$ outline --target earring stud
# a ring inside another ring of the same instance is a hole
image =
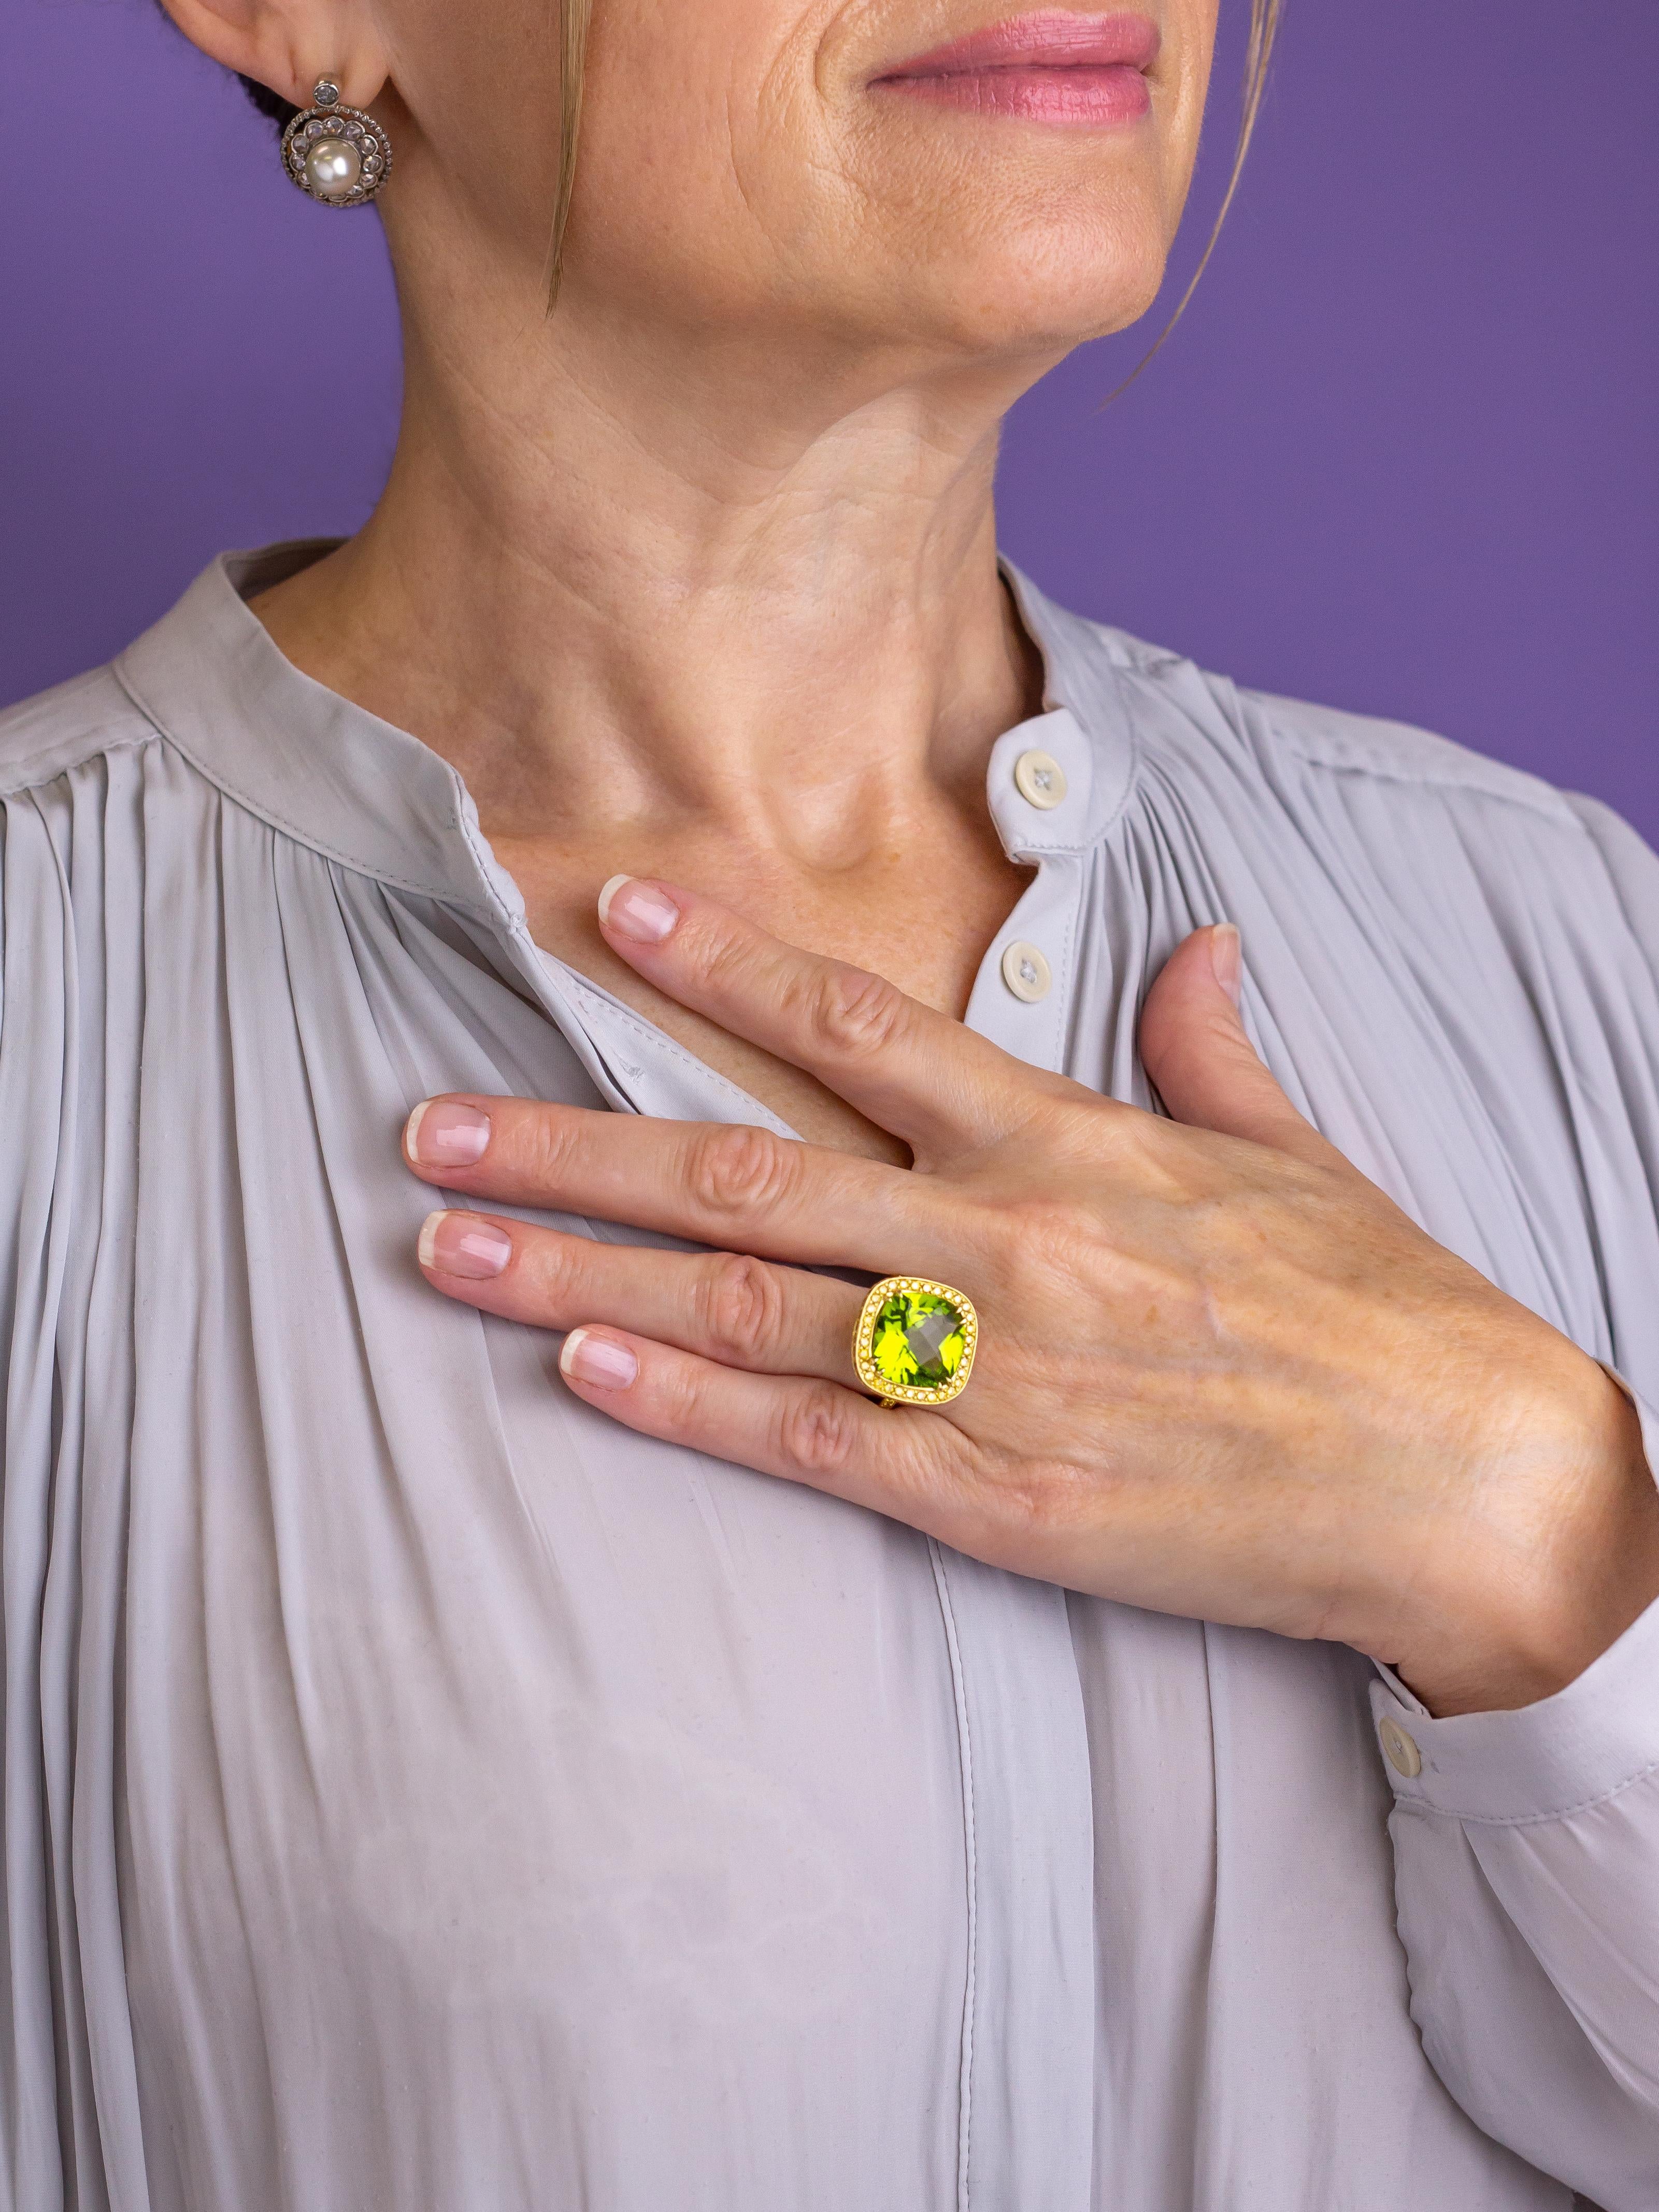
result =
[[[283,136],[282,149],[284,169],[293,183],[320,204],[341,209],[365,204],[375,197],[386,183],[392,161],[392,143],[383,127],[365,112],[342,105],[338,83],[325,77],[313,88],[313,106],[295,116]]]

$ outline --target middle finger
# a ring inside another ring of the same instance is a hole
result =
[[[424,1180],[482,1198],[587,1215],[768,1257],[865,1269],[873,1274],[939,1273],[956,1262],[947,1238],[945,1199],[935,1178],[784,1138],[756,1126],[680,1122],[514,1098],[453,1093],[417,1106],[404,1128],[406,1161]]]

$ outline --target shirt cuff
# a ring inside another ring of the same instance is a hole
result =
[[[1373,1718],[1386,1772],[1398,1803],[1463,1820],[1511,1825],[1550,1821],[1581,1813],[1659,1771],[1659,1600],[1655,1602],[1583,1674],[1556,1695],[1518,1710],[1433,1717],[1389,1668],[1380,1665],[1370,1692]],[[1659,1414],[1614,1374],[1638,1412],[1650,1469],[1659,1472]]]

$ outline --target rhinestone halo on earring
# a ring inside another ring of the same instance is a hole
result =
[[[339,86],[327,78],[315,85],[313,107],[296,115],[284,133],[282,146],[284,169],[293,183],[323,206],[349,208],[365,204],[375,197],[386,183],[392,161],[392,143],[383,127],[365,112],[342,105]]]

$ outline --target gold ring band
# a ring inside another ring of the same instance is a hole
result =
[[[955,1287],[930,1279],[901,1277],[884,1279],[869,1291],[855,1329],[852,1357],[860,1382],[887,1407],[941,1406],[959,1395],[969,1379],[977,1347],[978,1320],[973,1303]]]

